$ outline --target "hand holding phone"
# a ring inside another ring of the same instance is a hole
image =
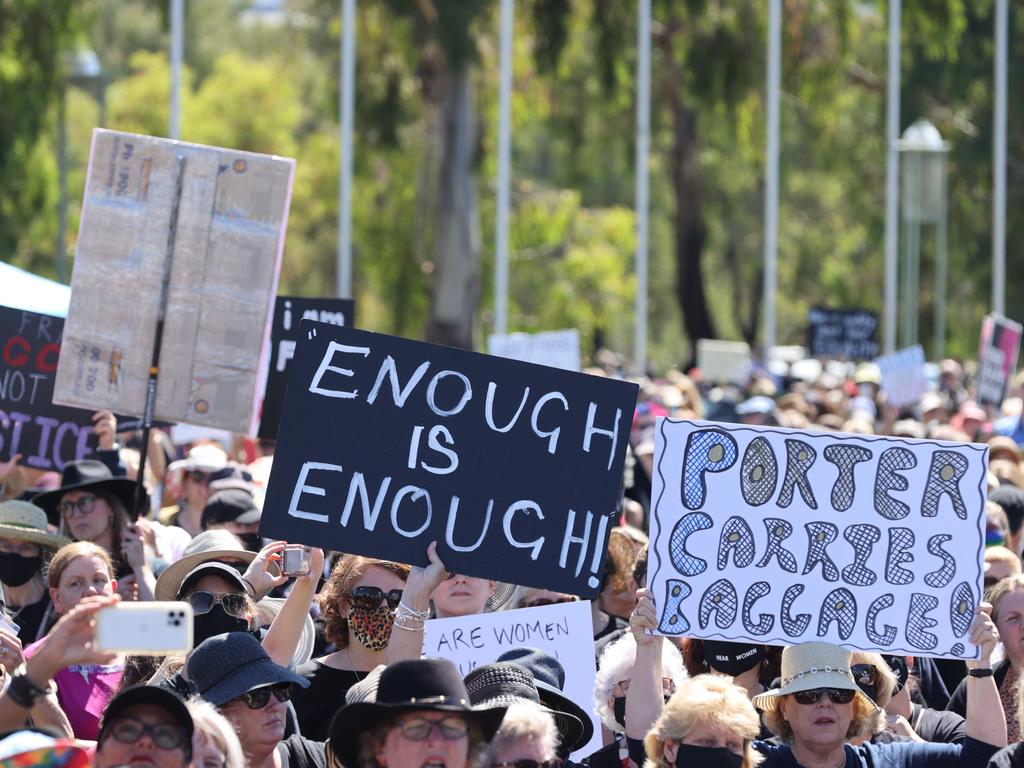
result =
[[[285,576],[290,577],[304,576],[309,574],[311,566],[310,548],[306,546],[298,544],[289,544],[283,549],[282,562],[282,571]]]
[[[193,627],[191,606],[185,602],[168,601],[164,602],[123,602],[99,611],[96,616],[96,648],[103,651],[158,656],[189,652],[193,645]]]

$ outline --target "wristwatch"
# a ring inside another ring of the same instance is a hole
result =
[[[968,677],[979,678],[991,677],[994,673],[992,667],[986,668],[973,668],[967,670]]]

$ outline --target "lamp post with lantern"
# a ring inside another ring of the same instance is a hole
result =
[[[903,226],[903,245],[902,274],[903,294],[901,313],[901,347],[918,344],[918,299],[920,291],[920,269],[921,229],[923,225],[935,225],[935,248],[934,347],[932,351],[933,360],[944,356],[945,336],[945,315],[948,265],[947,246],[947,180],[948,176],[947,157],[949,146],[932,123],[920,118],[905,130],[898,144],[901,155],[902,186],[901,215]]]

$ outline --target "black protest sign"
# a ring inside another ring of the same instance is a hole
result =
[[[976,377],[976,400],[979,404],[998,406],[1002,403],[1017,363],[1023,330],[1021,325],[1000,315],[993,313],[985,317],[982,327],[978,356],[978,373]]]
[[[355,303],[353,299],[313,298],[286,296],[277,296],[271,328],[270,342],[271,346],[270,362],[262,408],[258,436],[265,439],[276,438],[286,391],[289,364],[294,354],[296,343],[299,338],[301,319],[310,320],[342,326],[354,326]]]
[[[807,344],[811,357],[837,358],[850,360],[873,359],[878,355],[879,348],[875,337],[878,323],[877,314],[864,310],[836,310],[817,307],[810,309],[808,316]]]
[[[598,593],[610,528],[615,524],[626,446],[639,387],[633,384],[347,328],[304,322],[291,371],[261,526],[261,535],[347,552],[425,566],[429,541],[437,541],[439,553],[449,571],[588,596]]]
[[[0,463],[20,452],[23,464],[37,469],[61,471],[68,462],[83,458],[91,452],[92,423],[90,411],[53,405],[52,398],[64,322],[62,318],[0,306]],[[96,376],[104,373],[98,369]]]

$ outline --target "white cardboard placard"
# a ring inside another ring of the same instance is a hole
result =
[[[488,354],[574,371],[581,371],[579,334],[577,328],[568,330],[546,331],[533,334],[519,333],[505,335],[493,334],[488,337]]]
[[[887,394],[888,403],[897,407],[901,407],[914,404],[931,388],[925,369],[926,362],[923,349],[920,344],[877,358],[876,363],[880,369],[882,380],[882,388]]]
[[[590,713],[596,734],[585,748],[574,753],[574,759],[580,759],[601,748],[601,725],[593,711],[593,695],[596,672],[593,642],[592,614],[590,600],[567,603],[459,617],[429,620],[425,623],[424,656],[446,658],[456,663],[463,676],[478,666],[495,662],[500,655],[512,649],[524,647],[536,648],[550,653],[558,659],[565,669],[564,694]]]
[[[926,656],[974,658],[978,652],[966,637],[980,598],[985,526],[987,448],[981,445],[740,426],[662,418],[657,422],[651,534],[651,585],[658,605],[660,634],[786,645],[819,639],[857,649]]]

